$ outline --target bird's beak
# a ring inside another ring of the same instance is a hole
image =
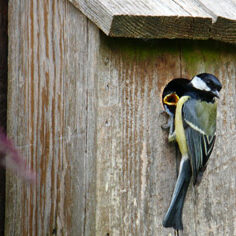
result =
[[[215,97],[220,98],[220,95],[218,90],[213,90],[212,93]]]

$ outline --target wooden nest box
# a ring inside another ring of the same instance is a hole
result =
[[[176,1],[172,0],[35,0],[28,1],[10,0],[8,10],[8,97],[7,120],[8,134],[19,148],[27,160],[28,164],[37,171],[37,184],[28,186],[12,174],[7,174],[6,195],[5,235],[92,235],[106,236],[121,235],[173,235],[173,230],[163,228],[162,220],[169,203],[176,179],[176,169],[175,146],[168,144],[166,132],[161,129],[161,125],[166,122],[162,114],[161,94],[165,85],[172,79],[181,77],[189,79],[203,71],[216,75],[223,84],[219,105],[217,123],[217,141],[201,184],[197,189],[189,188],[183,214],[184,235],[235,235],[235,197],[236,109],[236,5],[234,0],[221,1],[207,0]]]

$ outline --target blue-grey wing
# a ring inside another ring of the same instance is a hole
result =
[[[183,114],[183,119],[184,123],[185,133],[191,165],[194,185],[198,181],[198,176],[202,174],[206,167],[207,162],[212,152],[214,146],[215,140],[215,133],[216,127],[215,123],[216,117],[216,108],[215,104],[206,104],[204,101],[203,105],[196,100],[190,99],[184,104],[182,112]]]

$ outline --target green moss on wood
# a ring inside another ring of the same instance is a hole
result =
[[[188,73],[189,74],[193,75],[197,73],[204,72],[202,71],[208,72],[212,71],[212,67],[217,68],[221,66],[222,61],[223,57],[224,59],[228,57],[230,61],[234,57],[236,61],[236,47],[233,45],[228,44],[211,40],[203,41],[198,41],[182,40],[181,45],[181,53],[182,63],[186,69]]]
[[[106,36],[101,32],[101,42],[102,50],[105,54],[109,51],[114,56],[119,55],[123,57],[128,62],[148,63],[154,60],[158,63],[158,60],[163,63],[163,59],[168,60],[168,58],[172,56],[176,58],[176,63],[180,63],[183,70],[182,76],[190,78],[194,75],[202,72],[206,72],[213,73],[221,66],[222,58],[225,63],[227,56],[232,62],[232,58],[236,60],[236,46],[231,44],[224,43],[212,40],[202,41],[204,40],[180,40],[162,39],[144,40],[140,39],[118,38],[114,38]]]
[[[155,59],[159,56],[166,54],[174,55],[179,54],[180,50],[179,46],[179,42],[176,40],[146,40],[140,39],[118,38],[114,38],[108,37],[103,34],[102,34],[101,38],[102,42],[102,45],[109,48],[112,52],[116,54],[116,53],[121,54],[128,59],[142,61],[148,60]]]

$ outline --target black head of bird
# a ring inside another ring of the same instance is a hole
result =
[[[216,97],[219,98],[219,93],[222,87],[221,83],[220,82],[214,75],[207,73],[201,73],[203,74],[199,74],[193,77],[188,86],[191,88],[192,87],[200,97],[204,98],[209,101],[213,101],[215,96]]]

